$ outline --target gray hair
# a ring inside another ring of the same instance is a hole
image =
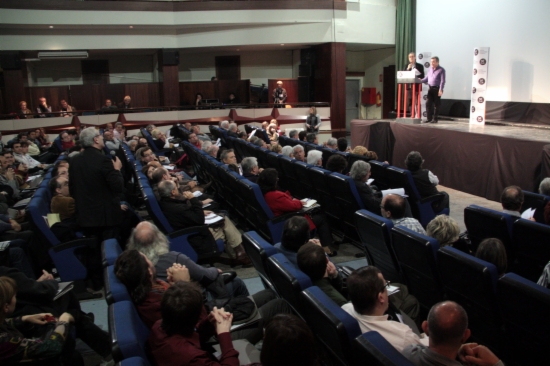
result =
[[[364,161],[360,160],[359,160],[355,162],[354,162],[350,170],[349,174],[352,179],[356,180],[360,180],[362,179],[370,172],[371,168],[370,164]]]
[[[251,143],[256,146],[263,147],[264,143],[264,140],[260,138],[258,138],[252,142]]]
[[[220,158],[220,159],[222,162],[227,159],[229,153],[233,152],[234,154],[234,150],[232,149],[226,149],[221,153]]]
[[[84,147],[88,147],[93,146],[95,137],[99,136],[99,132],[94,128],[96,127],[89,127],[84,129],[83,129],[80,134],[80,141],[82,146]]]
[[[337,139],[332,137],[328,139],[326,145],[329,146],[335,146],[337,149]]]
[[[294,138],[298,133],[298,131],[294,129],[290,131],[289,134],[289,138]]]
[[[295,152],[296,154],[296,151],[302,150],[303,152],[304,148],[301,145],[297,144],[299,145],[295,145],[292,150],[294,154]]]
[[[201,147],[201,148],[204,152],[209,153],[211,150],[213,143],[209,141],[203,141]]]
[[[172,192],[176,186],[174,182],[170,180],[162,180],[158,185],[158,191],[159,195],[161,198],[166,197],[168,198],[172,196]]]
[[[447,246],[452,244],[459,239],[459,235],[460,231],[458,224],[454,219],[446,215],[437,215],[433,220],[429,222],[426,228],[426,233],[431,237],[437,239],[441,247]]]
[[[252,171],[253,168],[258,166],[257,158],[255,157],[247,157],[242,160],[241,165],[244,174]]]
[[[285,156],[290,157],[290,154],[293,153],[293,147],[288,145],[287,145],[282,148],[281,154]]]
[[[144,225],[148,226],[150,230],[146,229],[138,229],[137,227],[133,229],[127,243],[127,249],[131,250],[134,249],[140,252],[144,255],[151,261],[153,265],[157,264],[160,256],[169,252],[170,245],[166,236],[152,223],[145,221],[139,225],[145,226]]]
[[[322,160],[322,152],[317,150],[311,150],[308,152],[307,159],[307,163],[311,165],[317,165],[317,163],[321,158]]]
[[[539,186],[539,193],[545,195],[550,196],[550,177],[547,177],[542,180]]]
[[[138,141],[136,140],[131,140],[126,144],[131,148],[137,145],[138,143]]]
[[[228,129],[229,125],[229,121],[225,120],[221,122],[220,127],[224,129]]]
[[[230,123],[229,126],[229,131],[236,131],[238,128],[237,124],[235,123]]]

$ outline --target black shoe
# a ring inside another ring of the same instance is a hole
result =
[[[437,120],[433,120],[431,123],[437,124],[439,122]]]
[[[432,120],[428,120],[424,122],[421,123],[423,124],[427,124],[432,123]]]

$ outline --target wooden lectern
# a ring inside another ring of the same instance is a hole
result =
[[[416,75],[416,70],[410,71],[397,71],[396,77],[398,86],[397,115],[397,121],[401,122],[417,124],[421,124],[421,100],[422,82]],[[410,119],[406,117],[408,100],[408,92],[412,92],[411,115]],[[402,89],[404,89],[404,96],[402,99]],[[410,89],[406,87],[410,85]],[[403,107],[401,101],[401,100],[403,100]],[[401,88],[403,84],[405,87]]]

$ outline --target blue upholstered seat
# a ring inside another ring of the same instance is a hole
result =
[[[133,303],[129,301],[122,301],[109,305],[109,327],[112,339],[113,355],[113,360],[118,361],[133,357],[139,357],[143,359],[147,359],[146,351],[145,349],[147,340],[149,336],[149,330],[140,318]]]

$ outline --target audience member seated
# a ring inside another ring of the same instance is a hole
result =
[[[59,111],[61,112],[59,116],[62,117],[72,117],[74,112],[76,112],[76,109],[68,104],[66,101],[67,100],[62,99],[61,101],[60,99],[60,104]]]
[[[38,112],[37,117],[39,118],[43,118],[52,117],[52,107],[47,104],[47,102],[46,98],[42,97],[38,100],[37,114]]]
[[[169,159],[163,156],[156,156],[150,147],[144,147],[139,149],[136,152],[136,157],[142,164],[146,164],[153,161],[158,161],[167,164],[169,163]]]
[[[307,159],[307,163],[314,166],[322,167],[322,152],[318,150],[311,150],[308,152]]]
[[[125,137],[125,131],[122,122],[116,122],[115,125],[115,127],[113,131],[114,137],[115,138],[121,141],[124,141]]]
[[[368,159],[371,160],[378,160],[378,156],[377,156],[376,152],[372,151],[368,151],[365,147],[359,145],[352,149],[351,152],[352,154],[364,156]]]
[[[338,143],[336,138],[332,137],[330,137],[327,141],[325,145],[328,148],[334,150],[338,150]]]
[[[17,113],[19,119],[29,119],[34,118],[33,112],[29,109],[27,108],[27,104],[25,101],[21,101],[19,104],[19,109]]]
[[[300,211],[304,204],[299,200],[292,197],[289,192],[283,192],[278,190],[278,174],[275,169],[269,168],[262,171],[259,176],[258,183],[263,194],[266,202],[276,217],[286,213]],[[310,230],[316,229],[321,243],[326,253],[331,257],[338,254],[330,248],[338,244],[334,242],[331,231],[325,216],[322,212],[311,213],[304,215],[308,221],[310,226]]]
[[[71,136],[67,131],[64,131],[60,133],[60,137],[61,141],[62,152],[74,147],[75,143]]]
[[[27,140],[29,147],[29,155],[36,157],[37,160],[40,159],[39,156],[41,152],[41,145],[39,141],[36,138],[37,135],[36,130],[32,130],[27,133]]]
[[[237,135],[238,129],[238,127],[236,123],[230,123],[228,127],[228,136],[236,138],[238,138],[238,133]]]
[[[105,146],[110,150],[118,150],[120,147],[121,142],[117,139],[114,137],[113,132],[109,131],[105,131],[103,135],[104,140],[105,142]]]
[[[459,237],[460,231],[458,224],[452,217],[445,215],[437,215],[426,227],[426,231],[427,235],[436,239],[439,243],[440,247],[450,246],[468,254],[472,254],[469,246],[467,242]]]
[[[306,141],[307,131],[300,131],[298,135],[298,139],[305,142]]]
[[[318,145],[318,141],[317,136],[315,133],[308,133],[306,136],[306,141],[309,143],[313,144]]]
[[[268,148],[268,146],[265,141],[261,138],[254,136],[249,139],[249,140],[253,145],[266,149]]]
[[[110,99],[106,99],[104,104],[101,109],[104,111],[112,110],[118,108],[114,105],[113,105],[111,100]]]
[[[294,159],[297,159],[295,160],[299,161],[305,162],[305,153],[304,148],[300,145],[296,145],[293,147],[293,151]]]
[[[297,256],[297,267],[311,279],[313,286],[317,286],[340,307],[348,302],[342,293],[343,285],[342,277],[332,262],[327,258],[326,254],[320,245],[316,243],[309,242],[301,247],[298,251]]]
[[[389,219],[393,221],[394,226],[402,226],[419,233],[425,235],[427,235],[424,229],[420,223],[415,218],[409,217],[405,217],[406,211],[407,210],[406,199],[399,195],[393,194],[389,194],[381,200],[382,202],[380,207],[381,211],[381,216]]]
[[[243,174],[242,168],[237,163],[237,161],[235,153],[233,149],[226,149],[221,153],[220,158],[221,162],[226,165],[237,165],[239,169],[238,173],[241,175]]]
[[[200,109],[199,106],[203,104],[203,97],[201,93],[197,93],[195,96],[195,100],[193,104],[196,106],[196,109]]]
[[[167,277],[167,271],[174,263],[182,265],[188,269],[191,280],[201,285],[207,292],[207,296],[214,299],[221,298],[228,298],[236,296],[249,296],[249,293],[243,281],[237,277],[230,281],[225,283],[221,270],[214,267],[207,268],[197,264],[184,254],[176,251],[170,251],[170,243],[167,237],[153,224],[147,221],[143,221],[137,225],[130,236],[126,247],[130,250],[133,249],[137,250],[148,258],[155,267],[157,278],[166,281]]]
[[[198,125],[194,125],[196,126],[193,126],[191,132],[194,132],[197,136],[199,140],[203,141],[207,141],[211,142],[211,141],[210,137],[206,134],[205,133],[201,133],[200,128]]]
[[[267,129],[267,134],[269,139],[272,143],[278,141],[279,136],[277,132],[277,125],[272,123],[271,125],[270,123]]]
[[[230,93],[227,100],[226,99],[226,104],[238,104],[239,102],[234,93]]]
[[[271,148],[270,146],[270,151],[279,154],[282,152],[282,146],[278,143],[272,143]]]
[[[161,317],[161,299],[166,290],[175,283],[179,281],[190,282],[189,270],[184,266],[176,263],[167,270],[167,282],[163,281],[157,278],[155,267],[144,255],[135,250],[125,250],[117,259],[115,263],[115,275],[125,285],[138,312],[147,327],[151,328]],[[270,290],[263,290],[251,296],[262,318],[255,328],[236,331],[231,334],[233,339],[246,339],[254,344],[261,340],[264,324],[277,314],[291,312],[290,307],[283,299],[276,299],[275,294]],[[226,306],[240,307],[239,301],[235,301]],[[201,295],[201,303],[203,303],[203,312],[206,317],[206,309]],[[210,307],[218,302],[210,301],[206,304]],[[202,338],[202,328],[197,327],[197,331]],[[205,334],[205,340],[209,338],[211,334]],[[242,302],[248,304],[246,300]]]
[[[509,186],[504,189],[501,195],[501,203],[503,208],[504,209],[501,211],[514,217],[521,217],[521,210],[523,205],[524,199],[524,195],[522,189],[518,186]],[[536,220],[532,217],[528,219],[534,221]]]
[[[7,318],[13,313],[17,303],[16,296],[17,290],[15,281],[7,277],[0,277],[0,347],[3,351],[0,357],[1,364],[17,364],[25,362],[32,362],[74,365],[84,365],[81,356],[74,349],[74,344],[70,340],[70,330],[74,322],[73,316],[65,312],[58,318],[49,319],[53,315],[46,313],[20,316],[15,318]],[[53,326],[48,325],[53,322]]]
[[[312,332],[305,322],[295,315],[289,314],[279,314],[274,317],[265,328],[264,337],[260,358],[261,366],[318,366],[321,364],[319,360],[315,339]]]
[[[119,103],[118,106],[119,109],[130,109],[134,107],[131,104],[131,97],[127,95],[127,96],[124,97],[123,102]]]
[[[298,131],[294,129],[292,131],[291,129],[288,135],[289,138],[292,139],[298,139]]]
[[[442,198],[433,202],[432,203],[432,207],[435,213],[439,213],[444,209],[449,207],[449,197],[447,193],[443,191],[438,191],[436,187],[439,183],[438,178],[430,171],[426,169],[421,169],[424,161],[420,153],[416,151],[412,151],[407,155],[405,162],[406,167],[410,171],[417,189],[422,199],[441,193],[444,194]]]
[[[155,364],[159,366],[184,365],[239,365],[239,354],[233,347],[230,331],[234,315],[215,306],[208,317],[204,309],[202,295],[200,289],[196,284],[190,282],[178,281],[164,291],[160,306],[162,319],[157,321],[151,330],[148,342]],[[201,343],[208,336],[214,335],[214,328],[221,348],[221,353],[217,358],[213,352],[204,350]]]
[[[51,146],[51,142],[49,141],[49,137],[46,133],[44,129],[44,128],[41,127],[35,130],[37,130],[37,140],[40,142],[41,146],[41,147],[46,148]]]
[[[219,147],[211,142],[207,141],[204,141],[202,144],[202,150],[212,157],[216,159],[217,159],[217,155],[219,148]]]
[[[61,222],[69,219],[74,219],[75,215],[75,200],[70,196],[69,187],[69,180],[67,175],[58,175],[58,176],[51,178],[49,182],[49,187],[52,196],[51,205],[51,212],[55,214],[59,214]]]
[[[322,123],[321,121],[321,117],[317,114],[316,107],[312,106],[309,110],[308,116],[306,117],[306,121],[305,126],[308,133],[311,133],[318,134],[319,132],[320,127]]]
[[[338,150],[341,152],[350,152],[351,150],[350,146],[349,148],[348,146],[347,139],[344,137],[340,137],[337,141]]]
[[[30,276],[14,268],[0,266],[0,276],[10,277],[16,284],[16,304],[12,316],[18,317],[40,313],[50,313],[56,318],[67,312],[73,316],[77,337],[85,343],[104,359],[110,358],[111,350],[111,339],[109,334],[94,324],[94,315],[91,313],[87,314],[82,311],[81,307],[76,295],[75,291],[69,291],[55,300],[59,287],[59,282],[55,280],[51,274],[44,270],[41,275],[36,281],[34,275]]]
[[[131,140],[127,142],[128,147],[132,153],[135,153],[136,149],[137,145],[138,147],[139,141],[137,140]]]
[[[195,133],[192,133],[188,135],[188,142],[194,146],[195,148],[200,149],[202,148],[201,142]]]
[[[243,159],[241,163],[241,167],[243,172],[243,176],[249,180],[254,183],[258,183],[257,182],[259,175],[263,169],[259,168],[258,164],[257,159],[256,157],[247,157]]]
[[[350,170],[349,176],[353,179],[357,189],[357,191],[364,205],[367,210],[378,215],[382,216],[381,209],[382,197],[382,193],[378,191],[376,186],[370,186],[367,182],[371,174],[371,167],[369,163],[359,160],[354,162]],[[335,155],[330,158],[339,157]],[[407,216],[406,211],[403,215]]]
[[[179,192],[175,183],[171,181],[167,180],[159,183],[158,189],[161,200],[159,204],[169,223],[176,230],[205,224],[205,217],[212,211],[203,211],[203,203],[190,192]],[[228,255],[233,259],[235,264],[250,265],[251,263],[242,246],[242,238],[240,233],[234,225],[232,221],[226,215],[223,228],[218,225],[214,227],[210,226],[209,229],[215,240],[222,239],[225,243],[225,249]]]
[[[239,139],[245,140],[245,142],[248,138],[248,136],[246,132],[244,131],[239,131],[237,134]]]
[[[373,266],[367,266],[356,270],[348,277],[347,282],[348,295],[351,301],[341,307],[358,321],[362,332],[375,331],[379,332],[390,344],[400,352],[406,347],[412,344],[428,344],[427,338],[418,336],[407,324],[403,323],[398,319],[389,319],[389,315],[386,314],[390,306],[388,291],[389,281],[386,281],[379,269]]]
[[[282,235],[281,242],[274,245],[290,262],[297,266],[297,251],[310,240],[310,225],[307,219],[302,216],[294,216],[285,221]]]
[[[28,144],[26,141],[22,142],[15,141],[13,145],[13,149],[14,153],[13,154],[15,158],[18,162],[27,166],[29,173],[33,173],[43,169],[47,169],[47,165],[43,164],[31,157],[28,153]]]
[[[6,197],[8,202],[10,201],[14,203],[20,198],[20,191],[14,168],[8,163],[6,156],[10,156],[12,160],[13,158],[12,152],[7,151],[2,151],[0,154],[0,191],[7,192]],[[4,186],[10,187],[12,192],[8,189]]]
[[[422,328],[429,337],[429,345],[421,344],[413,344],[403,350],[403,355],[409,359],[412,363],[418,366],[431,365],[480,365],[505,366],[487,347],[473,343],[464,343],[470,336],[471,332],[468,328],[468,317],[464,309],[457,303],[450,301],[435,304],[430,311],[427,320],[422,323]]]
[[[281,154],[290,158],[294,158],[293,147],[288,145],[287,145],[283,147],[281,151]]]
[[[493,264],[496,268],[499,276],[499,278],[505,275],[507,270],[507,257],[506,250],[503,244],[500,239],[494,238],[487,238],[482,241],[478,247],[475,256],[480,259]]]
[[[547,177],[542,180],[539,186],[539,193],[548,196],[550,196],[550,177]],[[548,202],[546,206],[544,208],[544,221],[545,223],[550,225],[550,202]]]

